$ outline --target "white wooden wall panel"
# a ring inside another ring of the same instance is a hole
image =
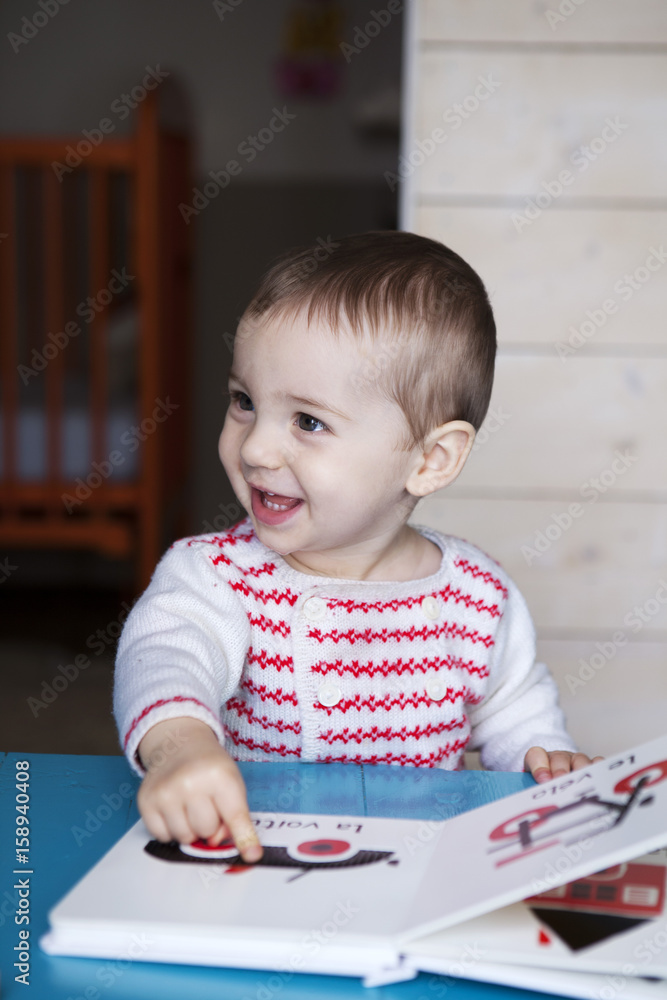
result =
[[[574,335],[580,353],[595,352],[610,344],[630,344],[636,354],[647,344],[667,355],[667,314],[667,210],[613,211],[606,209],[565,210],[553,206],[519,232],[512,222],[513,208],[420,204],[415,196],[414,230],[451,246],[475,267],[487,286],[493,305],[500,343],[545,345],[558,358],[555,346]],[[595,312],[598,325],[581,327],[592,322],[588,312]],[[604,303],[610,311],[601,317]]]
[[[552,193],[558,193],[558,175],[564,170],[570,173],[558,199],[627,197],[660,198],[667,197],[667,146],[664,129],[656,128],[656,121],[667,118],[667,61],[662,52],[620,54],[603,50],[585,54],[568,52],[464,51],[447,49],[423,52],[420,59],[415,136],[420,145],[411,155],[427,154],[416,179],[420,195],[478,195],[502,197],[546,196],[542,184],[548,184]]]
[[[564,43],[617,43],[622,44],[667,42],[667,15],[664,0],[569,0],[567,7],[572,7],[572,13],[561,20],[547,17],[549,11],[558,13],[561,0],[420,0],[418,35],[419,41],[470,42],[544,42],[556,45]]]
[[[561,706],[565,713],[569,729],[579,746],[591,754],[601,753],[606,756],[663,735],[665,731],[665,704],[667,700],[667,673],[665,669],[667,643],[633,641],[630,634],[627,644],[616,646],[609,638],[601,643],[603,654],[595,642],[541,640],[538,644],[538,657],[547,663],[559,684]],[[613,647],[617,650],[607,658]],[[581,684],[582,678],[590,678]]]
[[[451,489],[421,502],[411,519],[470,539],[500,561],[524,592],[538,629],[539,651],[556,675],[573,736],[589,751],[609,753],[663,732],[667,691],[667,265],[667,139],[667,4],[654,0],[416,0],[408,6],[399,225],[443,241],[475,266],[489,289],[498,325],[500,347],[491,413],[467,468]],[[571,156],[617,118],[628,125],[584,171]],[[567,168],[574,177],[568,185],[524,225],[526,203]],[[584,684],[572,684],[583,662],[611,644],[614,634],[627,639]],[[610,481],[616,451],[638,457],[601,494],[590,480]],[[487,100],[474,101],[475,87],[488,75],[501,82]],[[559,531],[570,503],[580,503],[583,514]],[[469,116],[454,128],[455,103],[466,99]],[[559,356],[556,344],[576,347],[575,354]],[[443,128],[441,142],[428,143],[434,128]],[[534,556],[540,534],[549,544]],[[637,609],[646,619],[636,631]]]
[[[583,490],[591,491],[590,479],[602,475],[610,494],[620,491],[624,495],[656,491],[667,501],[667,447],[665,413],[667,398],[667,359],[572,357],[564,363],[556,357],[501,355],[497,359],[493,398],[487,420],[488,432],[479,434],[480,445],[472,454],[457,483],[468,490],[487,487],[500,491],[538,491],[556,496],[565,490],[577,498]]]
[[[583,513],[568,524],[567,511],[571,500],[566,497],[547,499],[458,498],[445,491],[421,501],[411,517],[411,523],[430,524],[449,534],[468,539],[497,560],[516,583],[526,599],[539,634],[568,637],[594,634],[597,640],[607,632],[627,628],[626,619],[635,607],[649,604],[648,621],[642,626],[642,634],[667,641],[667,593],[661,592],[661,581],[667,583],[667,511],[664,504],[638,503],[617,503],[607,500],[583,505]]]

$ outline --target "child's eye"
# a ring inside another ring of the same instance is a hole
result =
[[[229,394],[231,402],[238,402],[240,408],[247,411],[253,409],[253,405],[248,395],[240,391],[230,391]],[[249,405],[247,407],[244,402],[246,399]]]
[[[321,421],[307,414],[303,413],[299,415],[300,430],[309,431],[313,431],[316,429],[311,425],[314,424],[319,425],[324,431],[328,430],[327,426]],[[303,426],[301,422],[310,422],[311,426]]]

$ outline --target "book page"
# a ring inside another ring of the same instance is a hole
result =
[[[667,844],[667,736],[627,752],[447,820],[439,834],[435,853],[405,919],[402,942],[432,932],[630,859]]]

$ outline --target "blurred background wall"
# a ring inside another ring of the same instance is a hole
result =
[[[187,97],[181,116],[193,138],[190,211],[178,216],[193,242],[191,321],[187,337],[191,372],[188,501],[181,533],[223,528],[243,516],[216,457],[231,341],[239,314],[268,262],[286,247],[373,228],[406,228],[439,238],[469,260],[487,283],[498,321],[500,347],[493,403],[469,465],[447,494],[421,502],[412,519],[471,539],[503,564],[523,590],[537,625],[540,652],[557,675],[573,733],[589,751],[608,753],[663,731],[667,629],[665,402],[667,349],[662,308],[665,290],[665,119],[667,16],[660,0],[414,0],[403,14],[397,0],[373,5],[356,0],[173,0],[44,1],[6,0],[2,7],[0,136],[65,137],[77,142],[111,115],[115,138],[133,134],[140,108],[121,119],[118,108],[149,71],[168,73]],[[131,560],[114,560],[92,552],[8,546],[3,566],[0,665],[7,696],[1,723],[12,749],[117,752],[109,701],[114,642],[137,587]],[[211,197],[195,197],[234,160],[241,166]],[[89,661],[59,692],[52,683],[79,654]]]
[[[197,212],[177,214],[174,224],[186,228],[193,245],[191,319],[187,345],[191,370],[188,502],[185,518],[161,542],[166,547],[173,535],[225,528],[242,516],[217,457],[217,442],[226,409],[223,398],[237,318],[270,260],[290,246],[327,240],[337,234],[397,226],[397,195],[382,176],[395,165],[398,157],[402,22],[399,2],[373,37],[360,34],[369,17],[368,5],[358,0],[233,0],[229,3],[193,0],[102,0],[57,4],[10,0],[0,10],[2,30],[0,137],[62,137],[75,147],[107,117],[114,127],[101,146],[135,133],[142,104],[127,111],[148,70],[170,75],[156,90],[160,101],[169,83],[178,82],[186,100],[178,120],[192,136],[191,182],[184,206],[201,205]],[[7,693],[0,709],[0,729],[12,745],[37,751],[118,752],[109,706],[114,637],[137,589],[134,559],[119,560],[81,549],[5,546],[6,570],[0,590],[0,668]],[[88,661],[75,681],[55,692],[52,683],[78,654]],[[53,328],[44,322],[32,331],[38,349]],[[60,354],[69,362],[84,338],[78,336]],[[225,169],[232,159],[241,166],[223,189]],[[26,376],[32,388],[51,373],[55,361],[37,377]],[[74,513],[82,514],[103,492],[99,488]],[[205,208],[195,196],[211,183]],[[73,171],[82,176],[92,156]],[[16,360],[30,363],[30,350]],[[210,173],[221,178],[217,190]],[[146,446],[164,433],[161,427]]]

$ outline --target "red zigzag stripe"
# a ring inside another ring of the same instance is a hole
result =
[[[265,684],[259,685],[255,684],[250,678],[245,678],[241,683],[241,687],[259,696],[262,701],[269,700],[275,701],[278,705],[285,702],[289,702],[296,706],[298,704],[296,693],[292,692],[286,693],[280,688],[273,690],[268,689]]]
[[[326,742],[330,745],[337,741],[347,742],[352,741],[360,743],[364,740],[376,741],[380,739],[391,739],[398,738],[404,742],[408,739],[419,739],[462,728],[466,725],[467,720],[465,717],[447,722],[442,722],[436,725],[430,724],[422,727],[418,725],[410,731],[404,726],[399,730],[389,726],[383,729],[376,726],[369,730],[359,729],[351,732],[347,727],[340,733],[336,733],[332,730],[319,734],[318,739]]]
[[[267,592],[256,590],[250,587],[245,580],[229,582],[232,589],[241,593],[246,597],[251,596],[257,601],[267,605],[270,601],[277,606],[285,602],[291,606],[297,602],[299,595],[295,594],[290,590],[282,591],[276,588]]]
[[[276,564],[272,562],[267,562],[258,567],[249,567],[243,570],[245,575],[257,578],[264,575],[273,576],[276,569]]]
[[[278,654],[271,656],[265,651],[261,650],[256,654],[251,646],[248,651],[247,656],[248,663],[257,663],[262,669],[275,668],[278,673],[284,668],[293,674],[294,671],[293,661],[291,657],[280,657]]]
[[[300,750],[288,748],[284,743],[279,746],[272,745],[268,740],[261,743],[257,742],[251,738],[247,738],[241,737],[239,733],[227,730],[227,734],[236,745],[242,745],[250,749],[258,749],[270,754],[278,754],[283,757],[290,755],[300,757]]]
[[[378,639],[384,642],[394,639],[399,641],[404,638],[411,642],[418,637],[425,640],[429,638],[437,638],[443,635],[463,639],[469,639],[474,643],[481,642],[487,649],[495,643],[491,635],[481,635],[477,630],[469,631],[465,625],[445,624],[429,629],[426,625],[419,629],[412,626],[406,630],[397,629],[393,630],[384,629],[377,631],[370,628],[362,631],[352,629],[342,632],[336,629],[326,632],[314,628],[308,632],[309,638],[313,638],[322,643],[329,638],[336,643],[346,640],[353,644],[357,641],[362,641],[368,643]]]
[[[362,699],[358,694],[352,699],[343,699],[334,706],[325,706],[317,702],[313,706],[316,710],[326,711],[329,715],[334,711],[345,712],[354,707],[359,711],[363,708],[368,708],[372,713],[381,708],[389,711],[393,706],[397,705],[403,708],[410,705],[416,708],[421,704],[430,705],[446,702],[454,703],[462,699],[473,701],[472,693],[467,689],[458,689],[448,688],[445,697],[438,702],[426,695],[415,692],[411,695],[407,695],[402,692],[393,698],[391,694],[386,695],[381,699],[376,699],[374,695]]]
[[[463,559],[456,559],[454,565],[459,568],[465,573],[470,573],[475,579],[480,578],[486,583],[489,583],[502,593],[505,598],[508,599],[508,591],[498,578],[494,577],[490,572],[484,571],[479,567],[469,562],[469,560]]]
[[[411,596],[401,599],[394,599],[389,601],[362,602],[351,599],[344,600],[332,599],[329,607],[340,607],[350,613],[357,610],[367,613],[374,611],[380,612],[387,611],[395,612],[402,607],[410,608],[422,602],[424,594],[420,596]],[[494,617],[498,617],[501,613],[497,605],[487,605],[482,598],[474,600],[472,595],[464,593],[459,589],[448,584],[443,590],[432,590],[431,597],[439,598],[448,604],[452,599],[456,604],[463,603],[467,607],[475,608],[478,612],[486,611]]]
[[[476,674],[483,678],[489,675],[489,669],[487,665],[474,665],[472,661],[464,661],[460,658],[449,655],[445,657],[430,657],[417,662],[413,657],[406,661],[400,659],[393,661],[383,660],[382,664],[374,665],[372,660],[362,665],[356,660],[349,664],[344,664],[340,659],[332,663],[322,662],[314,664],[310,669],[315,673],[325,674],[334,671],[340,676],[346,673],[352,674],[356,678],[363,676],[373,677],[379,674],[385,677],[405,674],[426,673],[431,669],[461,669],[472,675]]]
[[[291,634],[291,630],[287,622],[281,621],[274,623],[268,618],[262,615],[256,616],[248,612],[248,618],[251,625],[257,625],[262,631],[274,634],[279,634],[285,637]]]
[[[239,716],[247,719],[248,724],[254,725],[256,724],[265,729],[276,729],[280,732],[292,731],[297,735],[301,733],[301,726],[299,721],[288,723],[282,720],[272,721],[265,716],[260,717],[256,716],[251,706],[236,698],[232,698],[227,701],[226,706],[227,710],[232,711],[236,711]]]

